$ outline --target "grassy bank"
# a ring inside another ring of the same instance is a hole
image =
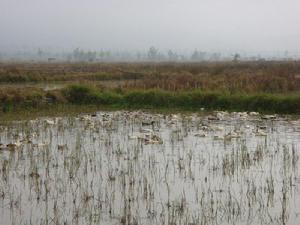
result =
[[[119,91],[100,91],[96,89],[85,86],[74,85],[76,86],[71,86],[64,90],[64,96],[66,96],[67,101],[74,104],[116,105],[128,108],[128,107],[143,108],[147,107],[154,108],[179,108],[196,110],[202,108],[210,110],[225,110],[248,111],[272,112],[279,113],[291,113],[295,114],[300,113],[300,95],[289,95],[255,94],[248,95],[244,94],[235,94],[212,92],[203,92],[198,90],[174,92],[173,91],[157,90],[141,90]]]
[[[154,109],[167,109],[200,110],[200,108],[204,108],[208,110],[250,111],[255,111],[272,113],[293,114],[300,114],[300,95],[286,95],[264,94],[233,94],[222,92],[205,92],[199,90],[183,91],[177,92],[157,89],[141,90],[125,90],[121,89],[107,90],[103,90],[88,86],[80,85],[72,85],[64,89],[46,92],[39,89],[0,90],[0,103],[2,114],[22,110],[38,110],[48,108],[58,105],[72,105],[83,108],[87,106],[104,107],[112,107],[120,109],[128,109],[132,108],[137,109],[147,108]]]

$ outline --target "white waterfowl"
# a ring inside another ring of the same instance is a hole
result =
[[[134,140],[141,139],[146,135],[139,133],[137,134],[128,135],[128,139],[130,140]]]
[[[92,118],[87,115],[84,115],[80,117],[80,120],[83,121],[90,121],[91,119]]]
[[[171,117],[171,119],[177,119],[175,120],[179,119],[178,115],[174,114],[172,114]]]
[[[147,133],[152,134],[154,131],[152,129],[144,128],[140,128],[140,132],[143,133]]]
[[[209,116],[206,118],[210,121],[217,121],[221,119],[216,116]]]
[[[211,129],[214,131],[223,131],[224,129],[224,127],[220,126],[211,126]]]
[[[267,133],[261,130],[257,129],[255,133],[256,136],[267,136]]]
[[[249,112],[249,115],[252,116],[258,116],[260,114],[257,112]]]
[[[55,123],[55,121],[54,120],[46,119],[45,122],[47,125],[54,125]]]
[[[49,145],[48,143],[43,142],[41,143],[33,144],[34,147],[36,147],[40,148],[45,147]]]
[[[16,142],[7,144],[6,147],[11,150],[14,150],[20,147],[21,147],[22,143],[18,140]]]
[[[194,136],[199,137],[207,137],[207,134],[203,133],[197,133],[195,134],[194,135]]]
[[[224,140],[224,137],[217,135],[216,135],[212,138],[215,140]]]
[[[134,139],[138,139],[142,141],[146,144],[162,144],[163,142],[161,138],[157,135],[153,133],[142,133],[138,135],[133,135],[129,137],[132,141]]]
[[[216,117],[220,120],[224,120],[224,117],[228,115],[228,112],[224,111],[216,111],[214,112]]]
[[[237,115],[240,119],[244,120],[248,118],[248,113],[246,112],[238,112]]]
[[[242,136],[234,131],[231,132],[230,132],[223,137],[227,140],[228,140],[236,138],[240,138]]]
[[[261,117],[262,119],[269,120],[275,119],[278,117],[275,115],[265,115]]]
[[[200,128],[201,130],[206,131],[211,131],[211,127],[204,125],[203,124]]]
[[[145,144],[161,144],[163,143],[157,140],[149,139],[150,140],[145,140]]]

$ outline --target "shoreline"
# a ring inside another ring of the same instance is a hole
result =
[[[190,111],[198,111],[202,108],[209,111],[216,110],[239,111],[256,111],[262,113],[295,114],[300,114],[300,95],[268,94],[263,93],[251,94],[235,94],[216,92],[206,92],[198,90],[182,91],[169,91],[156,89],[144,90],[101,90],[91,86],[81,85],[71,85],[61,90],[45,91],[34,88],[25,89],[23,90],[19,89],[5,90],[0,94],[0,100],[1,114],[8,114],[19,110],[39,111],[45,108],[51,109],[52,105],[57,105],[80,108],[81,107],[92,106],[95,108],[107,108],[128,109],[132,108],[137,109],[148,109],[171,110],[176,109]]]

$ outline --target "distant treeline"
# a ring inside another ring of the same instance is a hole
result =
[[[299,55],[292,54],[286,51],[272,56],[268,55],[262,56],[259,54],[255,54],[257,55],[234,52],[230,53],[210,52],[196,49],[192,51],[184,52],[180,52],[173,50],[161,50],[153,46],[148,49],[141,51],[123,51],[101,50],[97,51],[93,50],[85,50],[78,48],[68,52],[54,53],[53,51],[38,49],[34,51],[20,51],[12,53],[0,53],[0,60],[21,61],[21,60],[30,61],[58,62],[60,61],[77,62],[133,62],[158,61],[163,62],[167,61],[176,62],[192,62],[215,61],[253,61],[276,60],[285,60],[298,59]]]

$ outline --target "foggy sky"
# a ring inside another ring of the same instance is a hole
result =
[[[94,50],[100,49],[123,50],[144,50],[153,45],[160,49],[191,50],[195,49],[207,51],[247,51],[251,52],[270,51],[281,51],[300,52],[300,0],[294,0],[0,0],[0,50],[16,50],[24,48],[51,48],[65,50],[73,49],[77,47]]]

